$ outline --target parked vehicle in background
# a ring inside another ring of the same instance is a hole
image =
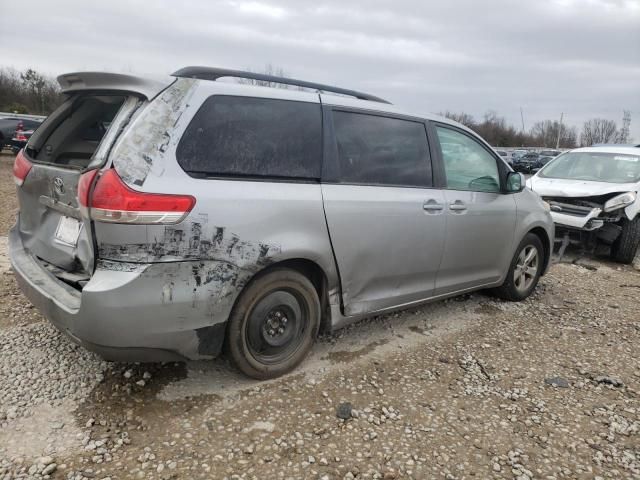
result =
[[[556,157],[552,156],[541,156],[538,158],[538,162],[540,166],[540,168],[548,163]]]
[[[236,365],[250,377],[271,378],[291,370],[307,355],[320,329],[334,330],[364,317],[488,287],[505,299],[516,301],[529,297],[549,265],[555,226],[540,196],[525,188],[523,176],[515,172],[475,132],[446,118],[411,114],[369,94],[267,75],[191,66],[174,73],[175,81],[165,84],[121,74],[75,73],[58,77],[67,99],[39,128],[16,159],[14,171],[20,208],[19,219],[9,238],[10,257],[18,282],[27,296],[63,333],[108,359],[144,361],[214,358],[225,343]],[[310,88],[312,92],[216,82],[221,77],[243,77]]]
[[[599,243],[610,245],[611,259],[628,264],[633,261],[640,244],[640,147],[609,146],[581,148],[560,155],[527,181],[528,186],[543,197],[549,203],[558,234],[565,242],[576,241],[589,248],[595,249]]]
[[[503,150],[496,150],[496,153],[502,157],[502,159],[511,165],[512,164],[512,160],[507,152]]]
[[[19,124],[10,142],[12,153],[17,154],[20,150],[26,146],[28,140],[34,132],[34,130],[24,130],[21,123]]]
[[[514,163],[513,166],[514,170],[523,173],[528,174],[541,167],[540,156],[537,152],[529,152],[519,157]]]
[[[5,117],[0,119],[0,150],[6,146],[10,146],[12,145],[11,141],[19,125],[22,125],[23,130],[27,131],[36,129],[39,127],[43,120],[38,120],[15,117]]]
[[[562,152],[555,150],[541,150],[539,153],[540,156],[544,156],[553,157],[557,156]]]
[[[520,149],[516,149],[511,152],[512,162],[515,163],[516,163],[519,158],[528,153],[528,150]]]

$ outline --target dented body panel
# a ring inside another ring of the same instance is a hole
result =
[[[65,285],[44,269],[22,245],[15,228],[10,235],[10,247],[12,251],[12,264],[21,288],[29,299],[56,327],[75,341],[96,352],[108,360],[131,360],[164,361],[188,358],[193,359],[213,358],[219,353],[224,335],[224,329],[211,324],[212,312],[217,309],[230,309],[234,299],[228,293],[234,288],[224,282],[203,280],[198,286],[191,262],[178,262],[166,264],[146,264],[100,261],[90,281],[81,292]],[[196,264],[201,271],[214,272],[224,271],[225,265],[214,260]],[[212,338],[211,331],[219,333]]]
[[[331,234],[332,242],[342,278],[342,293],[345,315],[351,316],[374,311],[427,298],[433,295],[445,240],[445,216],[441,213],[429,213],[418,207],[428,199],[437,199],[440,203],[444,202],[443,191],[426,189],[345,185],[322,185],[327,220]]]

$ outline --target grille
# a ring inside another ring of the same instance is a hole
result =
[[[553,212],[561,213],[563,214],[582,217],[586,216],[594,209],[591,207],[587,207],[578,205],[574,205],[555,201],[547,201],[550,205]]]

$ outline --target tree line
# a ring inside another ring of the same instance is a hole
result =
[[[593,118],[585,121],[579,135],[577,127],[562,124],[557,120],[546,120],[536,122],[528,132],[517,129],[512,125],[507,124],[506,120],[492,111],[487,112],[479,122],[473,116],[466,113],[458,113],[446,111],[439,114],[458,122],[473,130],[485,139],[490,144],[497,147],[520,147],[575,148],[579,146],[589,146],[602,143],[625,144],[633,141],[629,136],[629,129],[631,118],[631,112],[626,109],[623,113],[622,127],[618,128],[616,121],[600,118]]]
[[[489,110],[479,121],[468,113],[444,111],[441,115],[456,121],[475,131],[492,145],[498,147],[525,147],[572,148],[602,143],[630,143],[629,128],[631,117],[630,111],[624,110],[620,129],[615,121],[601,118],[593,118],[585,121],[579,134],[576,127],[562,124],[557,120],[537,121],[528,132],[516,128],[495,112]],[[0,111],[18,113],[48,115],[61,103],[62,97],[58,84],[54,78],[30,68],[20,72],[12,68],[0,67]],[[268,64],[262,73],[280,76],[287,76],[282,68]],[[247,79],[239,79],[241,83],[289,88],[291,86]]]
[[[30,68],[22,71],[4,67],[0,69],[0,111],[6,112],[42,115],[48,115],[61,103],[62,97],[58,83],[55,79]]]

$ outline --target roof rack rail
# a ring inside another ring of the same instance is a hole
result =
[[[211,67],[193,66],[189,66],[180,69],[170,75],[177,77],[184,77],[215,81],[220,78],[227,77],[243,78],[297,86],[310,89],[335,93],[354,97],[360,99],[389,104],[390,102],[372,95],[352,90],[300,80],[239,70]]]

